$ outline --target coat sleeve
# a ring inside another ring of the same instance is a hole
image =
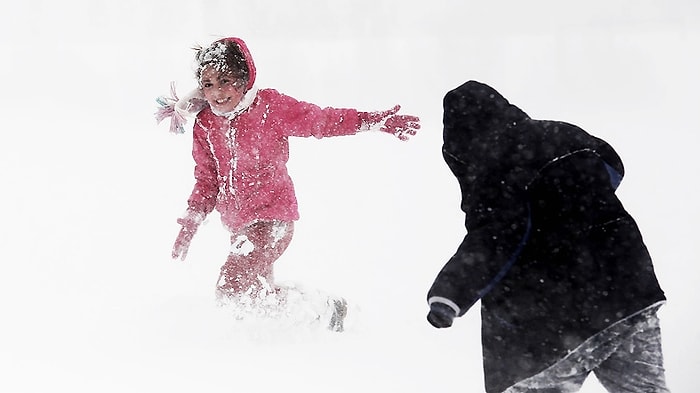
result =
[[[266,90],[267,99],[270,103],[270,109],[268,121],[272,121],[276,128],[281,129],[286,136],[307,137],[313,136],[319,138],[356,134],[360,129],[361,123],[357,109],[321,108],[314,104],[297,100],[289,96],[280,93],[275,90]]]
[[[463,193],[462,207],[467,215],[465,222],[467,233],[457,250],[438,274],[428,293],[428,304],[443,303],[451,307],[457,316],[461,316],[473,305],[499,283],[518,257],[528,239],[531,225],[529,204],[524,192],[508,186],[498,176],[485,180],[479,181],[477,186],[466,186],[466,180],[459,178]]]
[[[218,193],[217,174],[216,162],[207,139],[207,134],[199,122],[197,121],[194,127],[193,136],[193,143],[192,154],[195,161],[194,177],[196,181],[192,192],[188,200],[188,209],[206,215],[210,213],[215,207]]]

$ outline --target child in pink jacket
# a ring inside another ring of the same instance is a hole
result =
[[[405,141],[420,128],[418,117],[398,114],[399,106],[380,112],[361,112],[354,109],[321,108],[316,105],[296,100],[273,89],[257,89],[254,84],[256,73],[252,58],[244,42],[238,38],[223,38],[196,52],[196,75],[200,88],[182,100],[161,98],[158,118],[171,117],[171,131],[183,131],[184,115],[196,113],[193,135],[193,152],[196,182],[189,198],[186,214],[177,221],[182,226],[173,248],[172,257],[184,259],[193,236],[201,222],[214,208],[220,213],[222,221],[231,234],[231,251],[221,270],[217,286],[218,296],[228,297],[262,289],[273,282],[273,265],[290,243],[299,214],[293,184],[286,167],[289,154],[288,137],[327,137],[353,134],[365,130],[375,129],[392,134]]]

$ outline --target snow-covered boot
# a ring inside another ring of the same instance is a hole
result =
[[[347,303],[345,299],[341,298],[340,299],[330,298],[328,301],[329,305],[332,309],[332,314],[329,322],[328,329],[335,332],[342,332],[344,329],[343,323],[345,318],[347,314]]]

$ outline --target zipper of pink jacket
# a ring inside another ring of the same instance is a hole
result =
[[[219,181],[219,188],[217,199],[219,201],[228,195],[232,196],[235,209],[239,211],[240,207],[234,182],[237,163],[237,156],[235,153],[235,128],[231,127],[231,121],[229,120],[227,129],[224,134],[226,141],[225,145],[231,157],[229,169],[227,174],[223,174],[223,167],[215,151],[214,145],[211,139],[211,131],[206,133],[207,141],[209,150],[216,164],[217,176],[221,177],[223,181]]]
[[[230,193],[233,197],[234,201],[234,207],[237,211],[241,209],[240,208],[238,197],[235,186],[235,175],[237,167],[238,162],[238,158],[236,154],[235,143],[236,145],[236,128],[231,126],[231,122],[234,120],[229,120],[228,124],[227,141],[227,146],[229,150],[231,157],[231,165],[229,171],[229,177],[228,182]]]

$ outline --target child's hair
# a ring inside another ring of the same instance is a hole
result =
[[[243,80],[247,84],[250,77],[250,71],[245,57],[237,43],[229,40],[217,41],[205,48],[193,48],[197,51],[195,55],[196,65],[195,75],[198,82],[201,77],[203,69],[208,66],[214,67],[219,73],[226,74],[230,74],[237,79]]]

